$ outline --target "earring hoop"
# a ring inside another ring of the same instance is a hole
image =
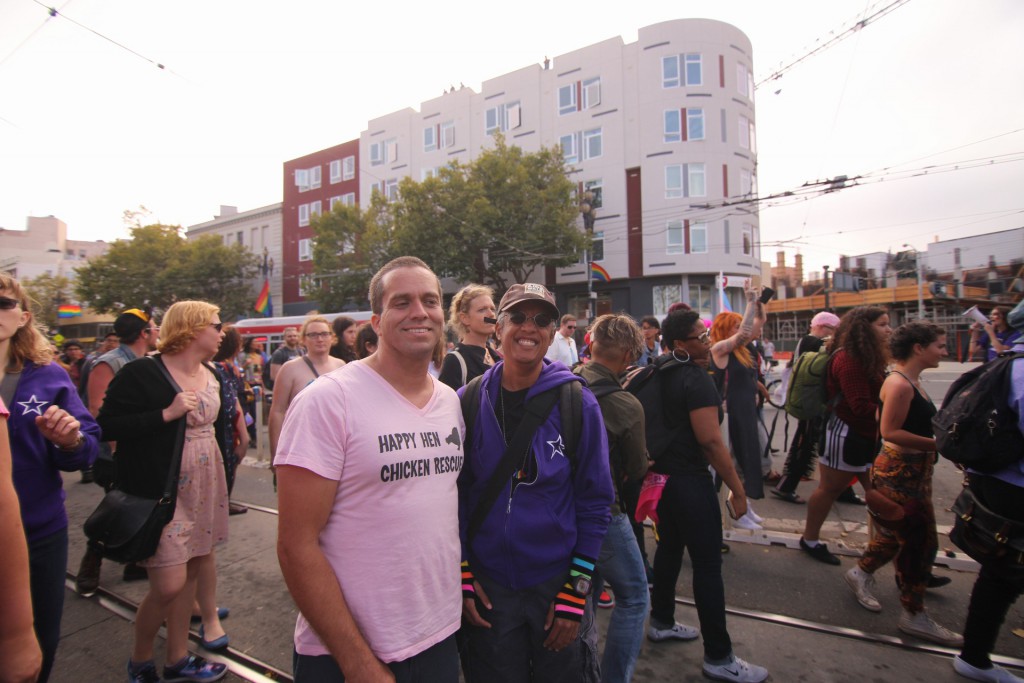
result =
[[[684,360],[680,358],[677,354],[678,349],[673,349],[671,353],[674,359],[681,363],[686,363],[691,360],[691,356],[687,350],[683,350],[686,354],[686,359]]]

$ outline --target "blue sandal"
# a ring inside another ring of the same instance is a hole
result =
[[[202,658],[195,655],[189,655],[179,664],[164,667],[163,678],[165,683],[211,682],[219,680],[225,676],[228,668],[225,664],[209,662]]]

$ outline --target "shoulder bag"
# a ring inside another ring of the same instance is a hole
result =
[[[149,558],[155,554],[164,528],[173,518],[176,499],[176,488],[179,475],[187,419],[183,417],[179,421],[172,461],[167,476],[162,495],[158,500],[139,496],[116,489],[109,491],[96,509],[85,522],[84,529],[90,546],[100,552],[104,558],[124,563],[135,562]],[[162,373],[177,394],[182,391],[170,374],[160,358],[156,357],[152,360],[157,363]]]

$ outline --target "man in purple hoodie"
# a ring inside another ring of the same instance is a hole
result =
[[[567,424],[573,416],[562,414],[562,384],[581,381],[564,366],[544,359],[560,315],[551,293],[540,284],[513,284],[499,303],[496,331],[504,358],[480,378],[478,410],[467,429],[465,462],[459,478],[459,516],[462,545],[463,615],[468,627],[463,662],[468,683],[483,681],[576,681],[583,677],[578,629],[590,591],[593,570],[610,518],[609,510],[614,498],[607,451],[607,439],[599,405],[590,391],[579,391],[580,425]],[[554,404],[508,472],[495,472],[529,411],[549,397],[554,392]],[[502,487],[496,498],[481,501],[492,480]]]

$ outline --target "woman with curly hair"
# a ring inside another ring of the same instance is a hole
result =
[[[934,508],[932,502],[932,477],[937,455],[932,421],[937,409],[921,384],[921,372],[928,368],[936,368],[947,354],[945,331],[929,323],[911,322],[896,328],[889,341],[889,348],[896,365],[882,385],[880,428],[883,445],[873,464],[871,479],[874,490],[897,505],[896,521],[881,520],[873,526],[870,543],[855,567],[850,569],[844,577],[862,607],[870,611],[881,612],[881,605],[873,593],[875,571],[893,560],[903,610],[897,626],[902,632],[946,646],[961,645],[963,638],[934,622],[924,608],[924,594],[929,582],[931,568],[938,546]]]
[[[713,321],[710,332],[711,343],[711,372],[726,404],[730,445],[743,479],[747,500],[761,500],[764,496],[761,451],[758,435],[758,419],[756,402],[758,391],[757,361],[746,344],[758,337],[765,320],[764,307],[757,299],[757,292],[752,290],[747,293],[747,305],[744,316],[731,312],[721,312]],[[761,529],[761,519],[748,502],[747,513],[734,522],[736,527],[753,530]]]
[[[53,360],[51,345],[36,326],[28,295],[17,280],[5,274],[0,274],[0,401],[11,410],[8,423],[14,487],[17,493],[28,550],[31,596],[35,633],[43,654],[40,682],[48,679],[57,652],[65,591],[64,585],[68,548],[68,525],[61,472],[74,472],[92,465],[98,453],[100,429],[82,402],[67,372]]]
[[[486,285],[470,284],[456,293],[451,302],[448,323],[458,334],[460,341],[453,350],[444,357],[439,377],[440,381],[456,390],[483,373],[498,360],[495,353],[488,347],[488,341],[494,332],[495,325],[493,321],[496,315],[492,289]]]
[[[161,498],[170,469],[181,455],[173,518],[163,529],[155,555],[139,563],[147,567],[149,590],[138,607],[132,652],[127,667],[130,682],[151,683],[160,680],[153,660],[156,635],[166,620],[166,661],[162,679],[169,681],[214,681],[226,675],[226,666],[189,654],[187,647],[190,618],[200,577],[214,573],[214,547],[227,540],[228,506],[226,474],[215,428],[223,416],[219,378],[206,361],[217,353],[224,334],[217,306],[201,301],[180,301],[170,306],[162,321],[158,355],[128,362],[111,381],[98,417],[105,437],[117,442],[116,489],[147,498]],[[197,601],[204,607],[202,639],[207,648],[227,643],[212,596],[203,596]],[[200,583],[200,590],[215,590],[215,582]],[[179,448],[178,432],[184,426],[184,443]],[[174,381],[169,383],[161,364]]]
[[[889,361],[887,342],[892,331],[887,310],[877,306],[862,306],[853,309],[844,315],[829,347],[830,356],[826,380],[829,411],[824,430],[824,446],[819,464],[820,482],[809,500],[804,532],[799,546],[815,559],[828,564],[839,565],[841,561],[819,539],[820,529],[834,502],[847,488],[852,474],[870,491],[869,470],[878,451],[878,422],[879,396]]]

